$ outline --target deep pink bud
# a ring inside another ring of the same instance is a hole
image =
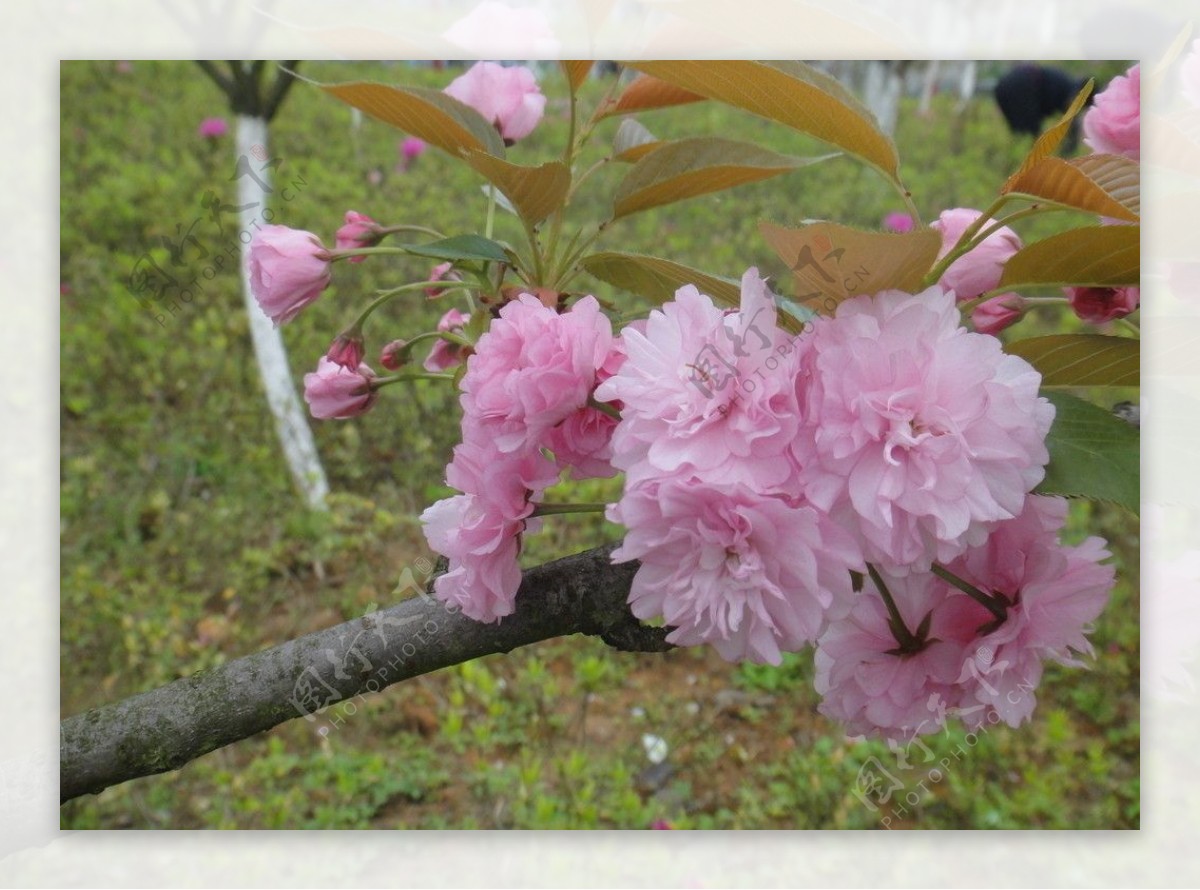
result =
[[[369,216],[351,210],[346,212],[343,225],[337,230],[335,237],[335,244],[338,249],[351,249],[374,247],[382,238],[379,225]],[[349,262],[358,263],[366,259],[366,256],[348,257]]]
[[[380,364],[388,370],[397,371],[407,363],[408,357],[406,353],[407,341],[398,338],[384,346],[380,356]]]
[[[364,364],[353,370],[345,368],[322,356],[315,372],[304,376],[304,396],[314,417],[320,419],[345,419],[361,415],[371,409],[378,397],[378,392],[372,386],[374,371]]]
[[[975,307],[972,314],[972,321],[976,331],[980,333],[995,335],[1013,324],[1021,318],[1025,309],[1025,300],[1017,293],[1007,293],[989,299]]]
[[[343,332],[337,336],[331,345],[326,355],[327,360],[351,370],[357,370],[362,363],[365,353],[365,345],[361,332]]]
[[[1140,289],[1136,287],[1069,287],[1064,289],[1070,303],[1077,316],[1087,322],[1094,324],[1102,324],[1128,315],[1137,309],[1140,303]]]
[[[329,253],[314,233],[276,225],[268,225],[260,228],[250,244],[248,263],[252,293],[264,313],[278,325],[289,321],[319,297],[331,279]]]
[[[450,282],[457,282],[461,281],[461,276],[457,273],[452,271],[453,263],[449,262],[444,262],[433,267],[430,273],[429,282],[445,281]],[[446,288],[442,287],[432,287],[424,289],[428,298],[432,299],[440,296],[445,292]]]

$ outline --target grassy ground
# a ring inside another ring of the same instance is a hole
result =
[[[258,382],[235,273],[220,273],[186,306],[160,323],[124,290],[127,275],[147,247],[166,269],[170,258],[160,239],[190,233],[213,255],[235,242],[233,216],[220,227],[205,208],[209,192],[232,204],[233,150],[228,140],[211,147],[193,135],[201,117],[226,113],[222,96],[189,63],[138,63],[125,75],[108,62],[62,64],[61,537],[61,708],[67,716],[385,605],[402,570],[430,557],[415,516],[444,490],[440,475],[458,432],[451,394],[432,381],[385,393],[385,404],[359,422],[315,424],[315,435],[335,492],[327,516],[302,509],[279,457]],[[870,828],[890,813],[870,811],[853,793],[859,768],[874,758],[900,782],[891,828],[1136,828],[1139,819],[1138,580],[1137,522],[1115,510],[1080,503],[1072,510],[1071,535],[1100,533],[1111,539],[1121,581],[1093,637],[1098,652],[1091,670],[1048,670],[1032,725],[966,737],[956,729],[908,752],[908,769],[883,744],[852,742],[816,713],[810,654],[790,656],[781,669],[729,665],[702,649],[641,656],[615,653],[592,639],[560,639],[460,666],[372,695],[325,735],[301,719],[207,756],[174,773],[135,781],[63,807],[63,828],[347,828],[380,827],[646,828],[659,818],[678,828]],[[472,177],[431,150],[407,175],[396,171],[398,135],[368,120],[356,134],[346,107],[300,84],[271,130],[276,184],[292,183],[291,199],[274,202],[279,222],[330,236],[350,207],[389,223],[429,223],[451,233],[479,227],[485,201]],[[758,219],[794,224],[814,216],[873,227],[898,202],[874,174],[841,159],[758,185],[632,218],[613,227],[607,247],[652,251],[731,277],[753,264],[783,280],[782,267],[756,233]],[[905,110],[897,136],[907,181],[927,217],[947,206],[982,206],[1021,156],[991,104],[980,100],[959,118],[941,98],[927,120]],[[425,276],[425,263],[374,260],[336,271],[334,288],[283,333],[299,378],[372,290]],[[820,151],[800,136],[703,102],[644,118],[658,135],[731,134],[799,153]],[[530,563],[591,546],[615,533],[598,519],[563,518],[529,541]],[[317,63],[306,74],[324,81],[363,77],[443,85],[449,77],[403,65]],[[429,328],[440,310],[413,299],[370,334],[374,344]],[[549,118],[514,158],[545,156],[565,131],[559,80],[551,78]],[[184,252],[188,280],[208,264],[192,245]],[[612,483],[590,483],[581,500],[611,497]],[[603,204],[612,180],[599,177],[588,201]],[[1071,325],[1052,309],[1027,326]],[[597,284],[597,293],[628,306],[628,299]],[[647,750],[664,744],[668,756],[656,765]]]

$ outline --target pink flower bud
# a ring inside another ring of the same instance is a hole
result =
[[[511,144],[532,132],[544,113],[546,98],[541,92],[530,69],[518,66],[506,67],[493,62],[484,61],[477,63],[446,87],[445,94],[473,108],[496,127],[507,144]]]
[[[988,299],[974,308],[972,315],[972,321],[976,331],[980,333],[994,335],[1018,321],[1024,313],[1025,301],[1018,293],[1007,293]]]
[[[314,417],[320,419],[345,419],[361,415],[371,409],[378,397],[378,392],[372,386],[374,372],[363,363],[355,370],[349,370],[322,356],[315,372],[304,376],[304,396]]]
[[[1072,308],[1080,319],[1093,324],[1102,324],[1128,315],[1137,309],[1140,303],[1140,289],[1136,287],[1069,287],[1064,289]]]
[[[890,212],[883,218],[883,226],[885,230],[896,233],[906,233],[912,231],[914,225],[912,217],[909,214],[901,212]]]
[[[464,347],[460,345],[443,340],[437,340],[429,353],[422,366],[430,372],[436,373],[444,371],[461,363],[463,359]],[[452,332],[462,330],[469,320],[470,316],[461,312],[457,309],[451,309],[443,315],[437,326],[438,332]]]
[[[457,273],[452,271],[453,264],[450,262],[446,262],[434,266],[430,273],[429,282],[445,281],[450,282],[457,282],[461,281],[461,276]],[[428,298],[433,299],[440,296],[445,292],[446,288],[442,287],[433,287],[424,289]]]
[[[204,119],[199,126],[198,131],[198,135],[203,138],[212,139],[216,139],[227,134],[229,128],[225,119],[220,117],[210,117]]]
[[[331,279],[329,253],[314,233],[276,225],[268,225],[260,228],[250,244],[248,263],[252,293],[264,313],[278,325],[289,321],[319,297]]]
[[[349,249],[366,248],[374,246],[382,239],[378,224],[368,216],[351,210],[346,212],[343,225],[337,230],[335,237],[335,244],[338,249]],[[366,259],[366,255],[347,258],[349,262],[359,263]]]
[[[408,342],[400,338],[385,345],[381,351],[380,360],[381,365],[388,370],[397,371],[407,363],[408,358],[405,352]]]
[[[362,363],[365,353],[365,345],[361,332],[343,332],[337,336],[331,345],[326,355],[327,360],[350,370],[357,370]]]
[[[970,300],[998,286],[1004,265],[1022,246],[1020,239],[1012,229],[1006,226],[996,231],[971,250],[954,261],[945,272],[939,282],[944,289],[953,290],[959,301]],[[942,212],[931,226],[944,238],[938,259],[947,255],[968,228],[976,222],[982,214],[977,210],[966,208],[956,208]],[[987,228],[993,223],[989,219],[980,231]]]

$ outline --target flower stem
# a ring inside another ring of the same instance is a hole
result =
[[[883,600],[891,619],[890,626],[899,648],[911,651],[919,651],[921,644],[914,634],[909,630],[902,617],[895,602],[876,568],[871,564],[867,562],[867,570],[880,595]]]
[[[606,403],[597,401],[594,397],[589,397],[588,402],[588,406],[597,410],[615,419],[620,420],[620,412],[614,407]]]
[[[415,225],[396,225],[394,226],[382,226],[379,230],[379,234],[394,234],[404,232],[412,232],[421,234],[425,234],[438,239],[445,239],[447,236],[440,232],[426,227]]]
[[[534,518],[548,515],[582,513],[603,513],[606,509],[608,504],[598,503],[544,503],[537,504],[530,518]]]
[[[989,610],[998,621],[1003,622],[1007,615],[1007,603],[1000,597],[986,594],[973,585],[938,564],[932,564],[932,572],[940,578],[964,593]]]

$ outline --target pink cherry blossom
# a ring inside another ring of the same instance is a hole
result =
[[[787,446],[795,434],[800,416],[793,381],[797,364],[798,344],[776,325],[775,303],[755,268],[743,275],[740,310],[726,313],[690,284],[678,290],[674,299],[653,312],[641,328],[625,328],[623,339],[627,358],[619,371],[596,389],[597,400],[621,403],[622,421],[613,436],[613,461],[631,484],[678,470],[745,483],[762,493],[783,492],[791,488],[795,470],[787,455]]]
[[[1079,318],[1092,324],[1102,324],[1128,315],[1137,310],[1140,303],[1140,287],[1069,287],[1064,289],[1071,307]]]
[[[1054,416],[1053,406],[1038,394],[1041,377],[1024,359],[1002,353],[998,339],[962,329],[952,293],[934,287],[916,296],[893,290],[841,302],[833,318],[817,318],[807,338],[797,385],[803,421],[792,445],[806,498],[863,537],[865,559],[901,571],[927,569],[932,560],[944,561],[983,541],[993,523],[1018,515],[1027,493],[1042,479],[1048,456],[1044,441]]]
[[[423,364],[424,369],[435,373],[444,371],[461,363],[463,359],[464,346],[439,339],[434,344]],[[471,316],[453,308],[445,313],[437,324],[437,331],[449,333],[461,331]]]
[[[378,397],[378,391],[373,388],[374,372],[365,364],[358,366],[357,370],[349,370],[322,356],[315,372],[306,374],[304,378],[304,396],[314,417],[320,419],[346,419],[364,414],[372,408]]]
[[[611,440],[618,421],[604,412],[591,407],[585,407],[577,410],[548,432],[545,443],[561,466],[570,468],[572,479],[603,478],[614,476],[618,471],[611,464],[612,455]]]
[[[369,216],[353,211],[347,211],[344,218],[344,223],[337,231],[335,237],[335,246],[339,249],[354,249],[371,247],[379,243],[382,236],[379,233],[380,226]],[[365,255],[347,258],[353,263],[359,263],[367,259]]]
[[[1140,159],[1140,65],[1135,65],[1123,75],[1115,77],[1095,98],[1092,106],[1083,117],[1084,142],[1096,152],[1119,154],[1135,160]]]
[[[436,265],[432,268],[428,279],[431,283],[440,281],[453,282],[461,282],[461,277],[458,273],[453,271],[453,262],[445,262]],[[430,300],[438,297],[447,291],[445,287],[435,286],[424,289],[427,296]]]
[[[945,289],[953,290],[960,301],[972,299],[998,286],[1004,265],[1022,246],[1021,240],[1011,228],[1004,226],[990,235],[979,244],[953,262],[946,270],[938,283]],[[945,257],[957,243],[966,230],[983,215],[980,211],[968,208],[956,208],[943,211],[931,227],[940,233],[943,240],[937,259]],[[993,224],[990,219],[979,231],[989,228]]]
[[[815,640],[830,617],[845,611],[851,594],[849,569],[859,564],[859,554],[850,536],[809,507],[794,507],[779,498],[763,496],[740,484],[723,485],[680,474],[626,488],[619,503],[609,507],[608,518],[625,525],[628,531],[621,546],[613,552],[613,561],[641,560],[628,597],[632,613],[640,619],[663,618],[673,629],[666,639],[680,645],[712,644],[726,660],[779,664],[782,651],[794,651]]]
[[[331,279],[329,254],[315,234],[278,225],[267,225],[258,229],[250,244],[248,263],[252,293],[264,313],[278,325],[288,322],[319,297]]]
[[[208,117],[201,122],[198,128],[198,134],[201,138],[212,139],[220,138],[228,133],[229,127],[227,121],[221,117]]]
[[[896,650],[901,646],[889,625],[889,612],[873,581],[867,578],[848,615],[831,623],[819,640],[815,653],[815,690],[823,697],[818,709],[824,715],[845,725],[850,734],[900,739],[936,732],[944,726],[944,714],[930,703],[959,701],[957,682],[962,669],[966,644],[987,611],[929,573],[901,575],[880,573],[908,631],[915,634],[929,617],[923,648],[907,654]]]
[[[536,127],[544,112],[546,98],[541,92],[532,71],[522,66],[505,67],[495,62],[478,62],[445,88],[446,94],[471,107],[496,127],[506,142],[510,144],[527,136]]]
[[[586,405],[594,387],[597,368],[605,361],[613,341],[611,326],[594,297],[585,297],[562,314],[543,305],[535,296],[524,294],[507,304],[477,343],[475,353],[469,357],[462,385],[462,404],[466,422],[478,423],[501,452],[511,453],[536,448],[549,430]]]
[[[975,329],[979,333],[995,335],[1020,320],[1025,311],[1025,300],[1017,293],[1007,293],[989,299],[976,306],[972,312],[972,322]]]
[[[969,726],[978,727],[994,713],[998,719],[1014,727],[1028,719],[1036,703],[1035,693],[1046,659],[1077,666],[1081,665],[1074,653],[1091,654],[1092,648],[1085,635],[1103,609],[1114,582],[1114,567],[1100,563],[1110,555],[1103,540],[1092,536],[1075,548],[1059,544],[1058,533],[1065,521],[1067,506],[1064,498],[1030,497],[1022,515],[995,528],[984,546],[971,550],[947,568],[1007,603],[1006,616],[1000,626],[970,643],[960,674],[960,715]]]

